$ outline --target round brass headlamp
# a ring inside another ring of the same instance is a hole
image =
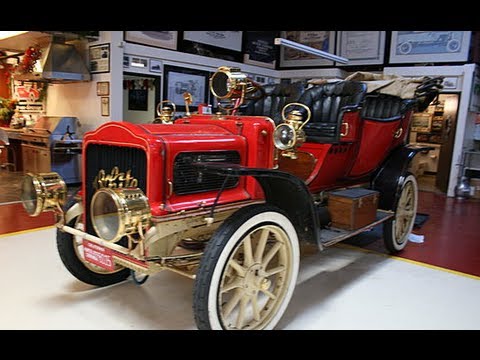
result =
[[[123,236],[133,234],[138,232],[140,226],[144,231],[149,224],[151,216],[151,209],[147,198],[140,188],[101,188],[92,197],[90,209],[91,218],[93,226],[98,236],[104,240],[114,242],[120,240]]]
[[[214,73],[210,79],[210,89],[213,95],[218,98],[223,99],[241,97],[242,87],[245,87],[249,82],[249,80],[245,74],[241,72],[239,68],[235,68],[223,66],[218,68],[217,72]]]
[[[67,193],[67,188],[65,182],[58,173],[54,172],[42,173],[37,174],[27,173],[23,180],[21,188],[21,199],[23,207],[30,216],[34,217],[45,211],[52,211],[57,210],[65,204]]]
[[[286,150],[294,147],[297,141],[297,136],[296,132],[294,128],[291,124],[283,123],[277,126],[274,131],[273,135],[274,145],[280,150]]]

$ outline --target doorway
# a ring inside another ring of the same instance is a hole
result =
[[[156,114],[156,109],[161,100],[161,76],[124,72],[123,79],[123,121],[139,124],[152,123],[157,115]]]
[[[457,121],[458,107],[460,96],[458,93],[439,94],[438,99],[432,102],[428,108],[423,112],[414,114],[413,116],[409,139],[411,144],[425,145],[433,148],[432,150],[421,152],[412,160],[411,167],[411,171],[416,175],[419,187],[419,190],[441,193],[447,193],[451,166]]]

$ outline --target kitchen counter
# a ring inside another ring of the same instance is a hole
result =
[[[0,127],[0,129],[4,130],[7,134],[9,139],[10,144],[9,146],[14,151],[12,152],[9,151],[8,157],[8,162],[14,163],[17,171],[23,171],[23,162],[21,146],[21,135],[25,132],[25,128],[19,129],[15,129],[8,127]],[[5,162],[7,159],[3,159]]]

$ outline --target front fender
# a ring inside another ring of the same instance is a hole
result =
[[[308,188],[302,180],[295,176],[285,172],[276,170],[259,168],[250,168],[241,166],[237,164],[209,163],[196,163],[203,170],[225,176],[251,176],[255,178],[262,187],[265,197],[266,202],[275,206],[286,212],[296,229],[299,239],[307,241],[315,244],[319,244],[320,234],[320,227],[313,200]]]
[[[77,202],[68,209],[65,214],[65,224],[69,224],[70,221],[83,214],[84,210],[84,208],[82,202]]]
[[[423,146],[402,145],[396,148],[387,158],[379,169],[373,174],[371,182],[371,188],[380,192],[379,205],[379,209],[389,210],[393,210],[396,206],[398,199],[399,192],[408,171],[409,164],[416,154],[422,151],[435,149],[433,147]]]

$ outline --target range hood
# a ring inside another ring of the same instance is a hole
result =
[[[24,74],[14,74],[14,79],[23,81],[41,81],[55,83],[63,83],[89,81],[91,80],[91,75],[82,57],[79,53],[74,45],[58,41],[54,36],[47,48],[43,49],[41,58],[37,62],[35,72]]]

